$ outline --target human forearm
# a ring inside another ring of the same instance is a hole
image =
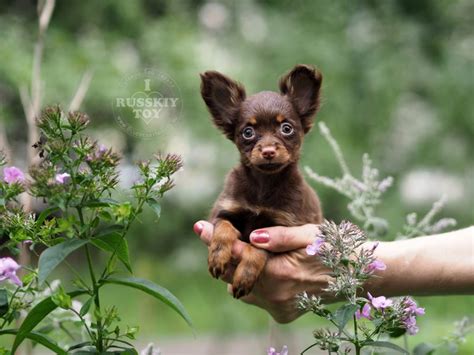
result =
[[[448,233],[399,241],[380,243],[376,251],[376,256],[387,265],[387,269],[378,273],[376,277],[367,282],[366,291],[387,296],[412,295],[432,295],[474,293],[474,227],[468,228]]]

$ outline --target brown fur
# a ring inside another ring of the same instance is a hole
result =
[[[321,74],[310,66],[298,65],[280,80],[280,93],[265,91],[246,98],[244,87],[223,75],[213,71],[202,74],[201,94],[207,105],[217,127],[239,148],[242,162],[227,175],[224,189],[215,203],[210,218],[215,227],[209,250],[209,272],[217,278],[224,274],[231,261],[232,244],[237,238],[249,243],[249,236],[252,230],[278,225],[287,226],[296,226],[308,223],[321,223],[322,213],[317,195],[304,180],[297,166],[304,134],[310,130],[313,123],[313,117],[319,107],[319,95],[322,78]],[[244,248],[241,260],[234,274],[232,284],[234,297],[238,298],[250,292],[264,267],[269,255],[266,251],[256,248],[250,244]]]

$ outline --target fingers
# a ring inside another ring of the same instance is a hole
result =
[[[317,224],[306,224],[306,225],[294,227],[270,227],[253,231],[250,235],[250,240],[253,245],[259,248],[274,252],[284,252],[304,248],[315,240],[315,236],[319,231]]]
[[[212,238],[214,227],[212,224],[206,221],[201,220],[201,221],[196,222],[193,227],[194,232],[195,232],[206,245],[209,245]]]

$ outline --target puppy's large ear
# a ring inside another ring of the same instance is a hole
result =
[[[241,104],[245,100],[246,94],[243,86],[218,72],[214,71],[207,71],[201,75],[201,94],[211,114],[216,125],[229,139],[233,140],[235,128]]]
[[[287,74],[282,77],[279,84],[281,93],[287,96],[293,105],[301,120],[304,131],[306,133],[310,130],[313,124],[313,117],[319,107],[320,95],[320,89],[322,81],[322,74],[316,69],[310,66],[304,65],[297,65]]]

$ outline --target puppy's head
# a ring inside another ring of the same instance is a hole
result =
[[[318,109],[322,76],[320,72],[310,66],[298,65],[280,79],[280,93],[266,91],[258,93],[247,98],[243,86],[229,78],[215,71],[208,71],[201,75],[201,94],[210,112],[217,127],[231,140],[236,144],[241,154],[241,159],[244,164],[261,172],[270,174],[279,172],[289,164],[297,161],[303,137],[311,129],[313,122],[313,117]]]

